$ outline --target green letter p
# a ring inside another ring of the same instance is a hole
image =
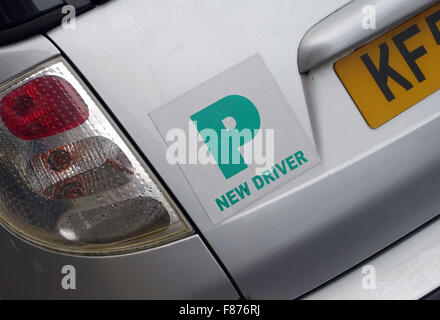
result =
[[[235,95],[229,95],[201,110],[191,116],[191,120],[196,124],[198,130],[216,161],[225,178],[228,179],[242,171],[248,167],[239,151],[240,147],[253,139],[260,128],[260,118],[258,110],[253,103],[243,96]],[[222,120],[230,117],[235,120],[236,125],[233,130],[227,130]],[[212,129],[217,135],[218,139],[221,143],[209,139],[208,131],[212,133]],[[237,131],[240,138],[239,143],[233,143],[237,135]],[[231,161],[231,159],[238,159],[238,161]],[[243,134],[245,132],[249,134]]]

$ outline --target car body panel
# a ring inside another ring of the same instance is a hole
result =
[[[0,48],[1,53],[0,84],[36,65],[60,54],[56,47],[48,41],[42,37],[37,36],[17,43],[6,46]]]
[[[239,299],[238,295],[228,279],[198,236],[193,236],[156,248],[140,252],[118,256],[104,257],[91,257],[71,256],[45,250],[36,247],[17,238],[2,228],[0,232],[1,253],[0,257],[2,261],[0,268],[0,298],[5,299]],[[70,269],[62,269],[66,266],[74,266],[75,288],[67,290],[63,288],[62,283],[67,273],[71,275]]]
[[[440,287],[440,275],[438,271],[440,263],[440,242],[438,237],[440,230],[440,221],[438,217],[378,254],[360,264],[344,274],[303,297],[306,300],[400,300],[412,300],[424,298]]]
[[[440,204],[436,191],[440,186],[439,152],[435,138],[440,130],[437,107],[440,97],[437,92],[378,130],[373,130],[368,127],[334,72],[333,65],[339,57],[310,71],[308,75],[300,76],[297,64],[297,51],[306,30],[349,1],[212,1],[154,1],[133,0],[111,2],[78,18],[76,30],[55,29],[47,34],[81,71],[132,137],[199,228],[247,298],[295,298],[338,275],[402,237],[437,215]],[[165,145],[148,116],[150,112],[255,53],[260,53],[308,134],[313,138],[323,161],[320,165],[268,195],[232,218],[214,227],[179,168],[167,163]]]

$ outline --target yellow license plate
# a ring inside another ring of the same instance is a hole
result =
[[[367,122],[371,128],[377,128],[436,91],[440,88],[440,3],[439,3],[340,60],[335,65],[336,72]]]

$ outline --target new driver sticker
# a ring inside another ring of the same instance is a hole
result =
[[[206,82],[150,113],[151,117],[167,146],[166,158],[169,163],[179,165],[206,211],[212,222],[216,224],[233,215],[245,207],[318,164],[320,160],[313,144],[309,140],[291,108],[264,62],[259,55],[255,55]]]

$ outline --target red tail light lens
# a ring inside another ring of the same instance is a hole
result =
[[[56,76],[43,76],[30,81],[7,94],[2,100],[0,104],[0,115],[6,127],[16,136],[25,140],[34,140],[50,136],[70,130],[82,124],[88,118],[89,114],[88,107],[80,96],[68,81]]]

